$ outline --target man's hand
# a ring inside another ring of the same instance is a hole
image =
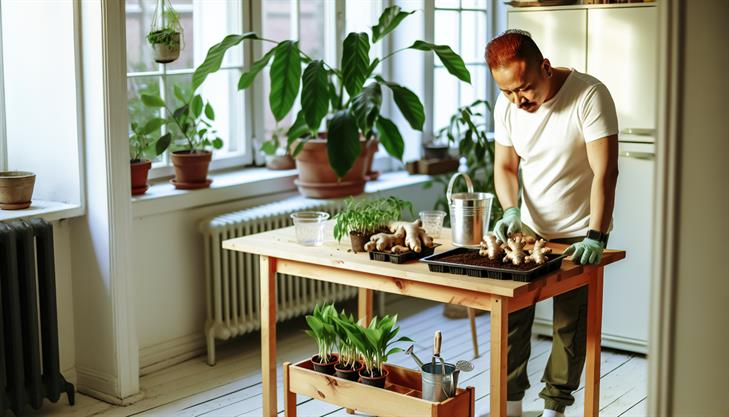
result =
[[[520,219],[520,209],[516,207],[511,207],[504,212],[502,218],[494,225],[494,233],[497,237],[497,238],[503,242],[507,241],[508,237],[515,233],[523,232],[523,229],[528,229],[528,234],[534,234],[531,230],[523,226]]]
[[[575,243],[565,250],[564,254],[567,255],[574,254],[571,258],[572,262],[585,265],[586,264],[598,264],[601,260],[604,248],[601,242],[590,238],[586,238],[581,242]]]

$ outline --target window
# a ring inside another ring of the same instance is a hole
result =
[[[450,117],[457,107],[469,104],[478,99],[487,99],[487,67],[483,57],[484,49],[488,37],[487,24],[486,0],[434,0],[434,27],[428,29],[433,30],[433,38],[435,43],[448,45],[463,58],[471,74],[471,85],[461,82],[449,74],[439,61],[435,60],[433,83],[433,107],[432,111],[433,127],[434,132],[447,125]]]
[[[169,108],[176,108],[180,103],[173,92],[176,85],[185,92],[190,92],[192,74],[196,66],[203,61],[209,48],[229,34],[243,32],[244,5],[248,2],[228,0],[173,0],[171,3],[180,16],[183,29],[183,48],[178,59],[170,64],[159,64],[154,61],[151,48],[146,39],[157,5],[157,0],[126,0],[127,64],[129,121],[139,123],[158,115],[157,110],[146,107],[141,103],[141,93],[156,93],[166,100]],[[245,164],[252,162],[251,136],[245,118],[245,95],[237,90],[237,83],[243,69],[244,45],[227,52],[221,71],[211,75],[200,88],[199,93],[213,105],[215,112],[215,128],[225,143],[224,148],[213,153],[212,169]],[[155,161],[150,177],[171,175],[169,156],[163,155]],[[166,117],[164,108],[158,116]]]

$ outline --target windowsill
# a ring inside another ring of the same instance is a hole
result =
[[[77,204],[69,204],[55,201],[33,200],[30,208],[19,210],[0,210],[0,222],[22,219],[42,218],[48,221],[53,221],[75,217],[83,215],[83,208]]]
[[[296,188],[294,181],[297,175],[297,170],[274,171],[261,167],[256,167],[231,171],[212,173],[208,177],[213,180],[210,188],[195,190],[179,190],[167,181],[152,182],[146,194],[132,198],[133,217],[136,218],[221,203],[278,193],[295,192]],[[368,182],[364,193],[374,193],[398,187],[427,182],[431,177],[424,175],[410,175],[404,171],[397,171],[382,174],[378,180]]]

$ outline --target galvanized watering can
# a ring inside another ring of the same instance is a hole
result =
[[[487,234],[489,229],[490,215],[491,208],[494,196],[490,193],[480,192],[474,192],[473,188],[473,184],[469,176],[464,173],[456,173],[451,177],[447,191],[447,198],[450,209],[450,219],[452,234],[452,241],[454,246],[469,247],[478,247],[483,237]],[[467,186],[467,192],[463,193],[452,193],[452,189],[455,182],[459,176],[463,176]]]

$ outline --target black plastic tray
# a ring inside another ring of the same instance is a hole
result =
[[[535,266],[534,268],[526,271],[502,268],[487,267],[452,263],[441,261],[442,258],[452,255],[466,252],[477,251],[479,249],[460,248],[456,248],[448,251],[420,259],[421,262],[427,263],[431,272],[450,273],[483,278],[491,278],[503,280],[513,280],[523,282],[530,282],[539,276],[553,272],[559,269],[563,260],[567,255],[560,254],[550,259],[544,264]]]
[[[370,260],[389,262],[397,264],[401,264],[413,260],[417,260],[427,256],[433,255],[435,248],[441,244],[434,244],[434,248],[423,247],[420,253],[410,251],[403,254],[395,254],[384,252],[373,251],[369,253]]]

